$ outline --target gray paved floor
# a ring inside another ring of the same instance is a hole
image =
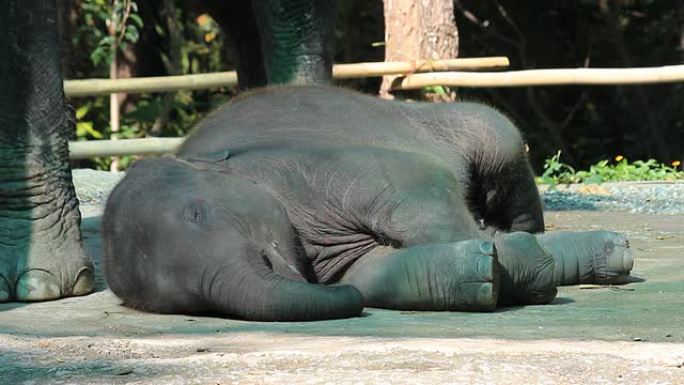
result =
[[[508,308],[489,314],[428,312],[405,312],[367,309],[362,317],[345,320],[299,323],[258,323],[205,317],[145,314],[121,307],[108,290],[87,296],[34,304],[0,304],[0,384],[35,383],[453,383],[684,383],[684,215],[641,215],[607,212],[552,212],[547,214],[548,231],[610,229],[626,233],[638,254],[634,273],[646,281],[618,287],[575,286],[563,288],[552,305]],[[84,236],[87,248],[97,261],[100,253],[99,208],[85,204]]]

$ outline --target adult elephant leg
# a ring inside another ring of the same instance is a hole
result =
[[[4,9],[0,16],[0,121],[0,302],[13,300],[34,301],[88,293],[93,289],[93,267],[83,252],[79,227],[80,215],[69,168],[67,137],[71,124],[66,113],[59,60],[56,2],[41,0],[11,0],[4,3]]]
[[[251,2],[243,0],[202,0],[195,2],[200,6],[204,6],[225,32],[229,32],[232,44],[237,61],[238,82],[241,90],[267,86],[267,79],[264,63],[261,40],[257,26],[255,16]]]
[[[296,84],[329,83],[332,78],[333,31],[336,8],[336,0],[252,0],[255,18],[260,34],[266,73],[269,84]]]
[[[365,306],[403,310],[462,311],[492,311],[496,307],[499,290],[499,267],[493,243],[481,240],[470,240],[456,243],[422,245],[396,250],[390,248],[373,250],[352,265],[341,278],[341,282],[353,285],[362,293]]]

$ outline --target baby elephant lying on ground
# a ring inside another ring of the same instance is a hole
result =
[[[213,312],[251,320],[312,320],[356,316],[364,306],[415,310],[492,311],[497,305],[549,303],[556,295],[556,286],[580,283],[621,283],[628,278],[634,259],[624,236],[606,231],[545,234],[541,205],[520,134],[510,121],[491,108],[476,104],[412,104],[386,101],[330,87],[300,86],[267,89],[234,100],[201,123],[174,157],[144,159],[135,164],[109,197],[104,220],[106,277],[112,290],[129,306],[155,312]]]

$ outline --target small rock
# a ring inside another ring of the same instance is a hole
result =
[[[576,191],[580,194],[595,195],[606,196],[610,196],[611,194],[609,190],[604,187],[600,185],[594,184],[582,184]]]

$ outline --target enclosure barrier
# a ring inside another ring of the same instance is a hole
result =
[[[171,76],[110,79],[91,79],[69,80],[64,82],[65,94],[69,97],[79,97],[120,93],[166,92],[170,91],[203,89],[220,87],[237,86],[237,73],[233,71],[217,73]],[[468,70],[506,68],[509,64],[508,57],[483,57],[481,58],[468,58],[437,60],[424,60],[400,62],[373,62],[346,64],[338,64],[333,67],[333,79],[346,79],[392,75],[403,75],[418,72]]]
[[[417,73],[403,76],[396,79],[392,89],[415,89],[439,85],[459,87],[501,87],[567,85],[620,85],[677,82],[684,81],[684,64],[660,67],[603,69],[595,68],[530,70],[480,73],[464,72],[445,72]],[[93,79],[65,81],[65,92],[69,97],[105,94],[116,92],[154,92],[217,87],[236,84],[237,78],[234,72],[210,74],[110,80]],[[335,66],[334,75],[337,79],[430,71],[460,68],[465,69],[505,67],[508,63],[508,59],[504,57],[459,59],[430,61],[344,64]],[[150,155],[160,155],[174,152],[184,138],[146,138],[140,139],[105,140],[69,142],[71,159],[81,159],[99,156]]]
[[[174,152],[179,145],[183,142],[184,138],[142,138],[140,139],[98,140],[69,142],[70,159],[84,159],[96,157],[124,156],[129,155],[162,155]]]
[[[531,86],[566,85],[622,85],[676,82],[684,81],[684,65],[670,65],[672,66],[632,68],[588,68],[566,69],[551,69],[472,73],[466,72],[441,72],[413,74],[398,78],[394,81],[392,89],[418,89],[426,87],[439,85],[457,87],[508,87]]]

